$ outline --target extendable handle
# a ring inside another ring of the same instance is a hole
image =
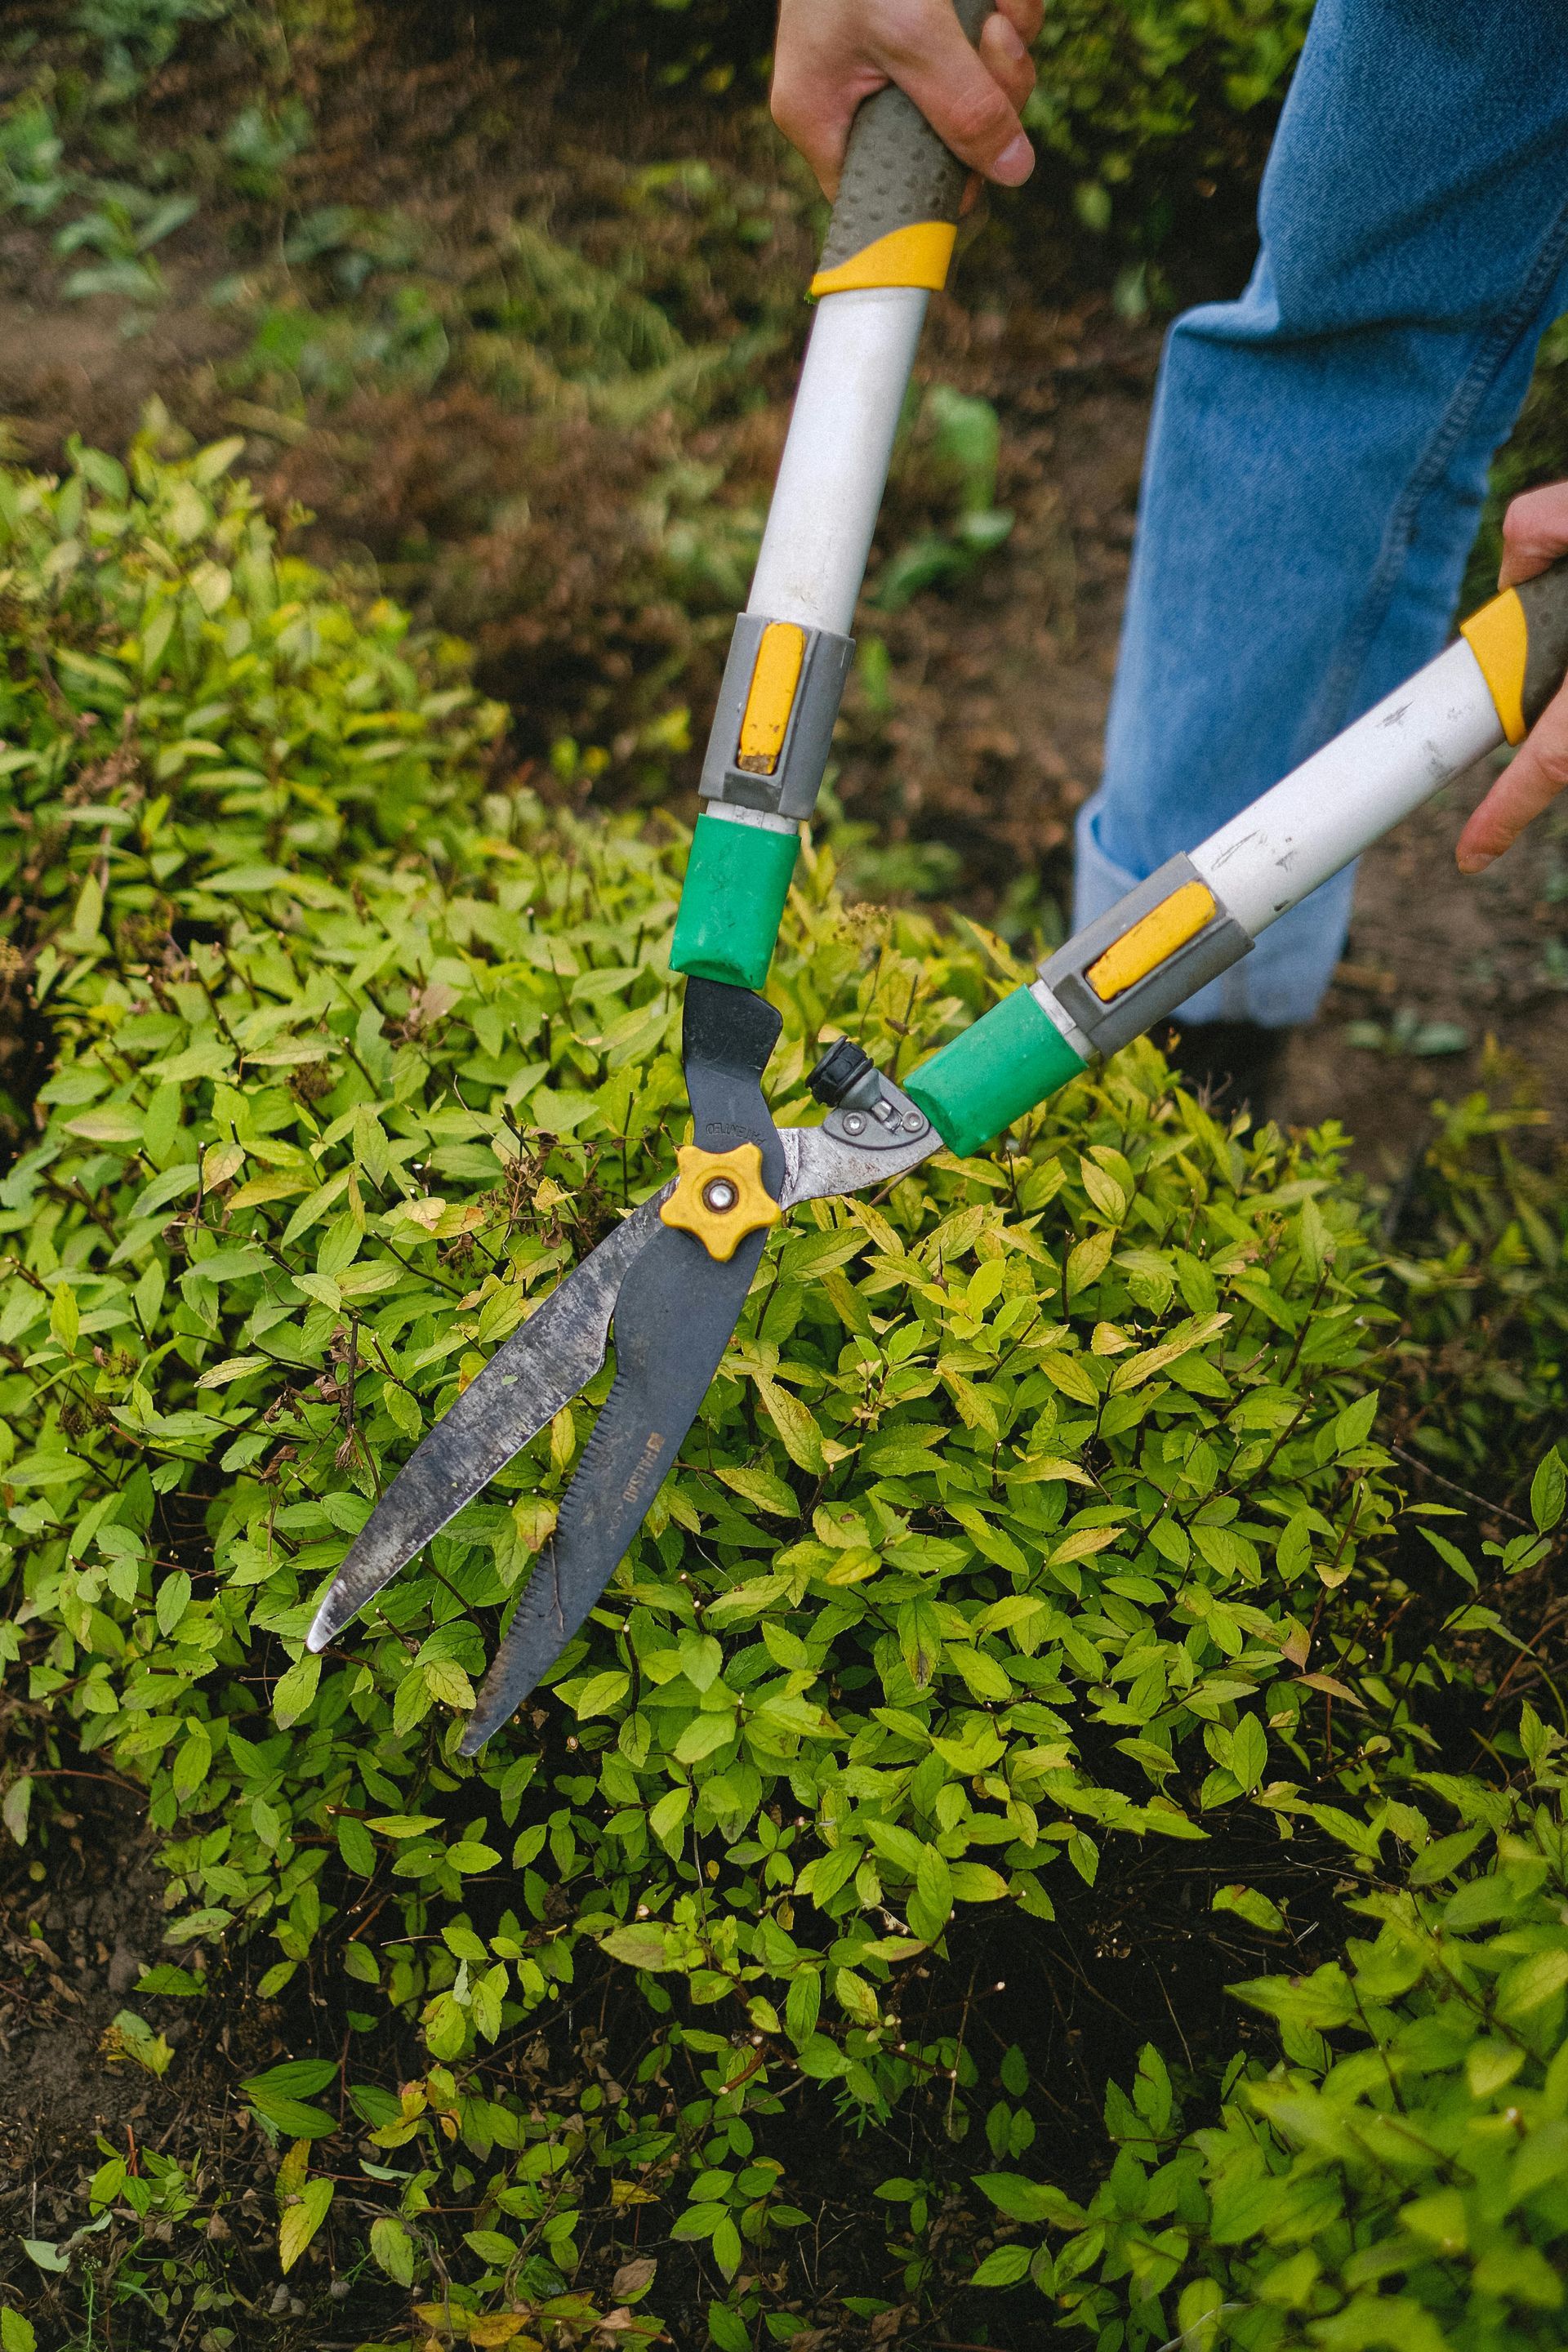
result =
[[[813,813],[854,647],[850,633],[927,301],[946,278],[967,173],[904,94],[891,86],[863,103],[855,120],[822,261],[811,286],[817,310],[746,612],[736,625],[702,774],[702,799],[670,957],[673,970],[755,990],[764,982],[795,866],[800,823]],[[966,36],[976,40],[993,0],[952,0]]]
[[[1502,592],[1461,625],[1460,640],[1186,856],[1173,858],[1040,964],[1037,981],[1008,996],[904,1080],[905,1089],[955,1152],[973,1152],[1080,1073],[1093,1054],[1107,1055],[1141,1034],[1247,953],[1260,933],[1446,785],[1503,742],[1520,743],[1568,675],[1568,559],[1518,587]]]

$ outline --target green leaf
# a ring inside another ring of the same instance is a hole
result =
[[[1032,2257],[1032,2249],[1025,2244],[1010,2243],[996,2248],[984,2258],[973,2273],[970,2284],[976,2286],[1001,2288],[1016,2284],[1027,2275]]]
[[[1556,1948],[1535,1952],[1504,1972],[1498,1984],[1496,2014],[1501,2021],[1512,2023],[1527,2018],[1568,1986],[1568,1938]]]
[[[368,1877],[374,1874],[376,1865],[376,1853],[374,1842],[363,1822],[350,1815],[339,1814],[335,1825],[338,1848],[346,1867],[362,1876]]]
[[[171,1636],[183,1620],[190,1605],[192,1584],[189,1575],[183,1570],[176,1570],[163,1576],[157,1588],[154,1614],[158,1629],[166,1638]]]
[[[784,1479],[775,1473],[763,1468],[724,1467],[715,1473],[722,1483],[755,1507],[778,1516],[798,1518],[800,1507],[793,1491]]]
[[[1004,1898],[1008,1893],[1007,1880],[1000,1874],[987,1865],[969,1861],[955,1861],[949,1864],[949,1879],[952,1899],[964,1902],[991,1902]]]
[[[401,2220],[394,2216],[380,2215],[372,2222],[370,2232],[370,2251],[378,2267],[398,2285],[407,2289],[413,2284],[416,2255],[415,2242]]]
[[[1060,2228],[1080,2228],[1085,2219],[1084,2212],[1053,2184],[1037,2182],[1020,2175],[1006,2173],[976,2174],[975,2186],[1011,2219],[1028,2223],[1048,2223]]]
[[[1479,1581],[1476,1571],[1458,1547],[1435,1530],[1423,1527],[1417,1531],[1446,1563],[1473,1590],[1477,1589]]]
[[[579,1690],[574,1700],[574,1712],[580,1720],[597,1715],[613,1713],[629,1689],[629,1675],[623,1670],[610,1669],[591,1677]]]
[[[308,2140],[328,2137],[340,2128],[334,2116],[306,2103],[311,2093],[326,2087],[339,2072],[333,2061],[290,2061],[241,2083],[240,2088],[258,2114],[291,2140]]]
[[[10,1783],[0,1801],[0,1822],[17,1846],[25,1844],[26,1840],[33,1781],[30,1776],[24,1775]]]
[[[815,2032],[820,2011],[822,1980],[818,1969],[805,1966],[796,1969],[790,1981],[786,2001],[785,2029],[797,2047],[804,2047]]]
[[[635,1968],[654,1970],[681,1967],[680,1958],[671,1957],[670,1940],[667,1930],[656,1922],[621,1927],[600,1937],[600,1946],[609,1956]]]
[[[162,1963],[142,1968],[134,1990],[138,1995],[146,1997],[185,1998],[203,1996],[208,1989],[205,1979],[172,1964]]]
[[[320,2176],[307,2179],[296,2201],[286,2206],[279,2221],[279,2244],[280,2268],[286,2274],[302,2254],[324,2220],[334,2196],[334,2183]]]
[[[1214,1911],[1233,1913],[1262,1931],[1276,1934],[1284,1932],[1286,1924],[1282,1914],[1274,1903],[1259,1892],[1244,1885],[1232,1885],[1218,1888],[1212,1899],[1211,1907]]]
[[[482,1874],[499,1866],[502,1858],[499,1851],[480,1842],[472,1840],[459,1840],[447,1849],[446,1859],[452,1868],[465,1874]]]
[[[706,2309],[709,2338],[722,2352],[753,2352],[751,2330],[737,2313],[724,2305],[710,2303]]]
[[[518,2252],[516,2242],[498,2231],[479,2229],[464,2232],[464,2242],[481,2261],[491,2266],[505,2269]]]
[[[1242,1788],[1250,1790],[1260,1783],[1268,1760],[1268,1740],[1262,1724],[1255,1715],[1247,1714],[1240,1718],[1233,1737],[1229,1769]]]
[[[697,1762],[729,1743],[736,1736],[736,1719],[727,1712],[698,1714],[689,1719],[677,1739],[672,1751],[678,1760],[686,1764]]]
[[[819,1475],[825,1467],[822,1433],[813,1414],[798,1397],[760,1372],[754,1376],[758,1395],[791,1460],[803,1470]]]
[[[248,2096],[307,2098],[322,2090],[337,2077],[339,2070],[336,2061],[324,2058],[287,2061],[241,2083],[240,2089]]]
[[[725,2207],[710,2202],[700,2202],[689,2206],[677,2217],[670,2230],[670,2236],[679,2242],[701,2242],[710,2240],[716,2228],[727,2218]]]
[[[1535,1472],[1531,1484],[1530,1500],[1531,1515],[1537,1530],[1543,1533],[1557,1526],[1568,1503],[1568,1476],[1560,1453],[1554,1446],[1543,1456]]]
[[[911,1929],[926,1942],[932,1942],[940,1936],[952,1913],[953,1898],[952,1878],[948,1864],[936,1848],[928,1844],[922,1848],[917,1873],[915,1892],[907,1908]]]
[[[298,1721],[309,1711],[314,1701],[321,1675],[322,1660],[320,1654],[306,1652],[287,1669],[272,1688],[272,1717],[280,1728],[287,1728]]]

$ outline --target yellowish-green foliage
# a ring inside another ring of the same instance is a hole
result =
[[[1364,1896],[1351,1906],[1374,1923],[1372,1934],[1304,1976],[1269,1975],[1232,1989],[1277,2023],[1284,2054],[1277,2064],[1234,2062],[1216,2123],[1185,2133],[1164,2060],[1147,2048],[1129,2095],[1112,2084],[1105,2112],[1116,2162],[1087,2209],[1023,2174],[996,2173],[980,2184],[1014,2227],[981,2268],[987,2284],[1032,2280],[1096,2338],[1150,2352],[1177,2328],[1184,2344],[1282,2352],[1289,2347],[1391,2347],[1408,2352],[1508,2352],[1562,2343],[1568,2232],[1568,1851],[1563,1812],[1564,1741],[1525,1706],[1520,1727],[1523,1769],[1513,1792],[1436,1771],[1414,1775],[1398,1832],[1418,1847],[1405,1886]],[[1563,1475],[1554,1454],[1537,1486],[1537,1515],[1552,1524],[1563,1505]]]
[[[1411,1685],[1363,1628],[1397,1500],[1373,1426],[1384,1324],[1374,1258],[1327,1137],[1232,1134],[1178,1092],[1146,1045],[1066,1093],[994,1158],[938,1160],[875,1200],[817,1205],[777,1239],[683,1457],[607,1595],[532,1706],[471,1765],[456,1754],[475,1675],[547,1532],[610,1376],[602,1374],[321,1660],[302,1648],[314,1602],[395,1465],[569,1266],[661,1177],[684,1130],[676,995],[665,962],[686,838],[671,824],[574,822],[484,778],[497,717],[469,692],[456,649],[414,645],[393,607],[353,604],[277,550],[220,448],[172,461],[141,446],[130,471],[86,452],[67,481],[0,478],[5,754],[17,797],[0,831],[50,1045],[32,1126],[0,1190],[0,1482],[5,1525],[5,1827],[19,1841],[48,1832],[35,1774],[83,1756],[144,1787],[167,1880],[167,1947],[138,1997],[196,1996],[221,1954],[263,1938],[261,1992],[304,2025],[292,2054],[235,2086],[279,2147],[279,2258],[291,2276],[324,2231],[340,2265],[364,2245],[389,2293],[445,2277],[430,2325],[484,2342],[518,2310],[584,2334],[598,2311],[577,2280],[585,2203],[653,2203],[664,2241],[700,2250],[726,2352],[763,2307],[758,2263],[804,2221],[788,2177],[788,2109],[902,2131],[942,2082],[946,2140],[962,2139],[978,2074],[962,2035],[908,2022],[917,1988],[984,1911],[1026,1936],[1142,1839],[1192,1852],[1237,1817],[1340,1837],[1366,1857],[1426,1843],[1424,1815],[1374,1785],[1409,1764]],[[1007,951],[975,929],[842,904],[826,853],[805,857],[773,987],[785,1023],[769,1092],[787,1121],[825,1033],[844,1027],[900,1073],[1017,979]],[[626,2082],[601,2064],[569,2116],[538,2108],[515,2053],[573,1988],[597,1978],[625,2026]],[[92,2202],[149,2228],[200,2210],[191,2164],[178,2150],[139,2170],[107,2145]],[[1361,1709],[1350,1811],[1322,1803],[1311,1711],[1328,1692]],[[886,2193],[907,2210],[988,2194],[979,2149]],[[160,2072],[172,2047],[132,2009],[115,2019],[114,2058]],[[1030,2146],[1027,2104],[986,2117],[991,2161]],[[343,2183],[353,2142],[378,2169]],[[930,2257],[900,2253],[916,2296]]]

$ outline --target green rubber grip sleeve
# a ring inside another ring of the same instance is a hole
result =
[[[1562,562],[1518,586],[1517,593],[1525,614],[1528,634],[1522,703],[1525,724],[1531,727],[1562,686],[1568,672],[1568,562]]]
[[[1086,1066],[1025,986],[1002,1000],[966,1032],[923,1064],[903,1083],[904,1090],[931,1120],[951,1151],[969,1155],[1084,1071]]]
[[[799,848],[797,830],[780,831],[702,814],[697,820],[669,958],[673,971],[748,989],[760,989],[765,981]]]
[[[865,101],[856,114],[819,270],[831,271],[896,230],[932,222],[956,223],[968,173],[902,90],[891,84]],[[992,11],[993,0],[953,0],[956,15],[972,44]]]

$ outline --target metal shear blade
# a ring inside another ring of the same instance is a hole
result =
[[[425,1439],[377,1505],[323,1599],[306,1640],[318,1652],[584,1386],[604,1363],[612,1322],[616,1325],[617,1377],[562,1505],[556,1531],[541,1556],[487,1679],[463,1745],[471,1753],[511,1711],[553,1662],[599,1597],[672,1465],[737,1322],[766,1237],[757,1233],[721,1265],[688,1234],[665,1227],[658,1213],[674,1187],[667,1184],[615,1230],[502,1347]],[[886,1081],[877,1081],[886,1097],[878,1117],[837,1110],[819,1128],[766,1130],[781,1209],[891,1181],[941,1147],[933,1129]],[[711,1038],[706,1061],[695,1062],[689,1017],[688,1066],[699,1132],[731,1134],[746,1119],[745,1092],[770,1047],[777,1018],[764,1006],[769,1035],[752,1034],[750,1053],[716,1072]],[[729,1007],[698,1000],[697,1045],[703,1009],[733,1019]]]

